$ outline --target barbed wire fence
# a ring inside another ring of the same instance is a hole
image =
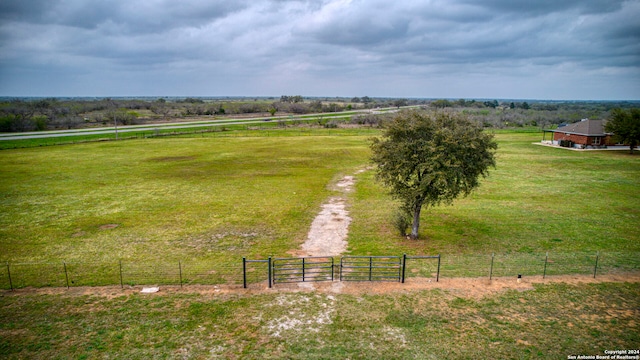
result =
[[[10,290],[31,287],[117,286],[166,285],[184,286],[193,285],[236,285],[262,283],[268,280],[271,273],[267,261],[251,261],[243,262],[242,258],[208,263],[197,261],[175,261],[171,262],[149,261],[116,260],[112,262],[45,262],[35,263],[5,262],[0,267],[0,289]],[[604,274],[626,273],[640,271],[640,252],[550,253],[524,253],[426,256],[404,256],[402,279],[419,277],[424,278],[485,278],[520,276],[545,278],[550,276],[575,274],[596,276]]]

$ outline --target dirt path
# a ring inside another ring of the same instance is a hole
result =
[[[186,285],[182,287],[175,285],[159,285],[160,291],[152,294],[144,294],[144,296],[159,296],[175,294],[199,294],[209,296],[219,296],[227,294],[248,295],[272,293],[311,292],[330,294],[372,294],[380,295],[396,293],[410,293],[418,291],[439,289],[447,291],[443,296],[453,296],[477,299],[502,293],[509,290],[524,291],[534,290],[534,284],[545,284],[562,283],[570,285],[616,282],[640,283],[640,272],[633,273],[603,274],[594,279],[592,275],[569,275],[549,276],[543,280],[541,276],[525,278],[519,283],[514,277],[495,278],[491,281],[486,278],[441,278],[438,283],[432,278],[408,278],[405,283],[395,282],[346,282],[334,281],[313,283],[311,287],[302,287],[297,284],[277,284],[269,289],[266,282],[251,284],[247,290],[240,285]],[[141,292],[143,286],[127,286],[123,289],[119,286],[103,286],[99,287],[73,287],[69,289],[63,287],[41,288],[25,288],[12,291],[6,290],[0,290],[0,296],[43,295],[56,295],[79,296],[91,295],[112,298]]]
[[[337,256],[346,251],[347,245],[348,228],[351,221],[346,205],[346,199],[341,196],[330,198],[327,203],[322,205],[321,210],[312,223],[306,241],[302,244],[301,251],[296,253],[296,256]],[[345,176],[335,185],[336,189],[345,194],[352,191],[355,180],[354,176]]]

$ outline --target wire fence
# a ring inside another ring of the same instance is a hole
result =
[[[473,255],[441,255],[439,277],[486,277],[533,276],[547,277],[557,275],[588,274],[592,275],[631,272],[640,270],[640,252],[626,252],[586,253],[582,252],[568,253],[524,253]],[[409,260],[407,264],[407,277],[435,277],[437,270],[437,262],[431,261],[419,261]]]
[[[209,264],[198,262],[120,261],[106,263],[78,262],[17,263],[7,262],[0,266],[0,288],[8,290],[31,287],[121,286],[152,285],[233,285],[265,283],[270,279],[272,272],[268,261],[259,259],[247,260],[239,259]],[[404,268],[401,279],[415,277],[430,278],[482,277],[537,276],[544,278],[548,276],[578,274],[597,276],[601,274],[622,273],[640,271],[640,252],[608,252],[606,253],[522,253],[475,255],[405,256],[401,264]],[[341,264],[339,257],[334,263]]]
[[[0,287],[7,289],[30,287],[108,286],[113,285],[126,286],[159,284],[168,285],[209,284],[242,284],[242,265],[239,261],[231,263],[218,263],[211,265],[196,263],[146,261],[116,261],[111,263],[91,263],[87,262],[77,263],[70,262],[50,263],[6,263],[0,271]],[[249,277],[255,281],[259,280]]]

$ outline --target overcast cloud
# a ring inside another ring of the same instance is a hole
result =
[[[640,99],[640,1],[594,0],[433,0],[429,1],[287,0],[107,0],[3,0],[0,4],[0,96],[269,96],[292,95],[315,96],[374,96],[452,98],[588,99]]]

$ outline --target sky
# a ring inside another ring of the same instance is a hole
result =
[[[269,96],[296,95],[309,96],[498,99],[604,100],[640,100],[640,0],[340,0],[1,0],[0,5],[0,96]]]

